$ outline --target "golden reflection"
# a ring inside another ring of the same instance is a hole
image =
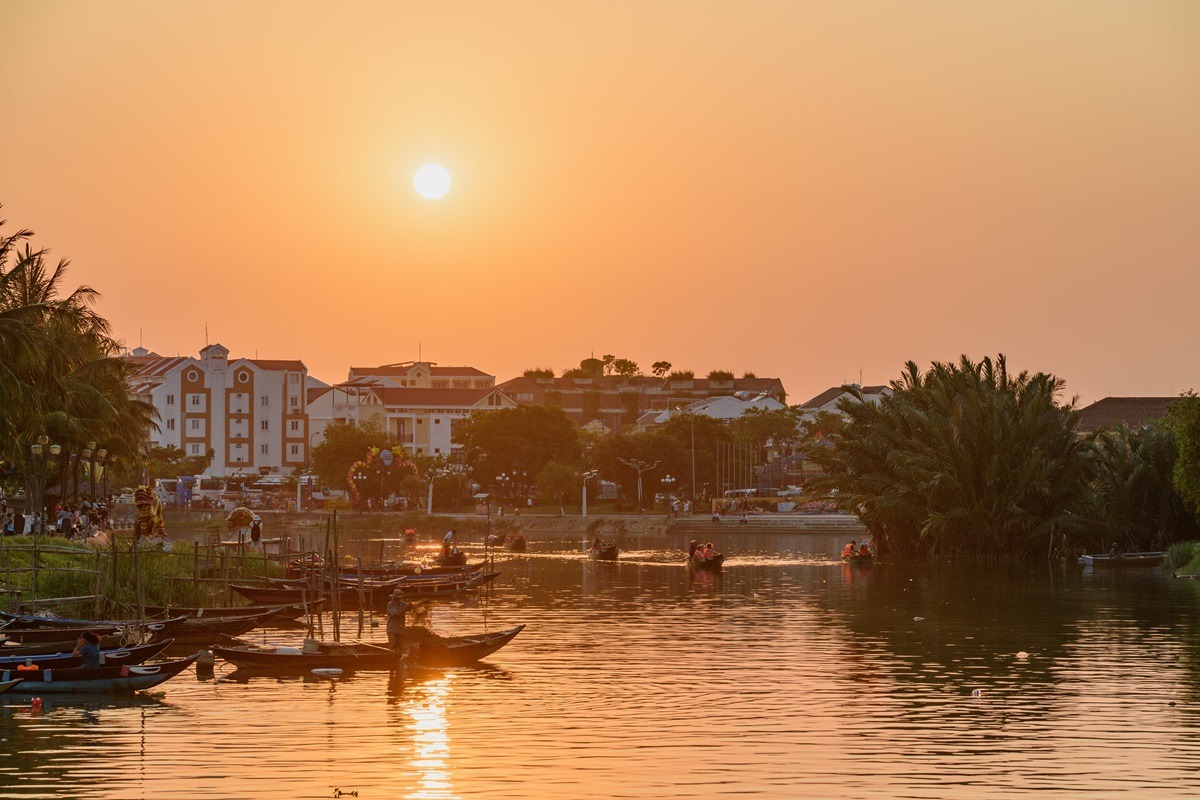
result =
[[[420,686],[420,695],[410,707],[409,712],[412,719],[408,727],[413,733],[414,756],[412,764],[417,773],[417,790],[405,796],[413,800],[447,800],[460,797],[454,793],[448,766],[449,746],[449,736],[446,715],[446,702],[453,676],[446,675]]]

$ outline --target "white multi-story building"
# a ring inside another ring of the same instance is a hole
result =
[[[453,441],[453,431],[461,420],[478,411],[512,407],[516,404],[506,395],[495,388],[495,378],[472,367],[441,367],[431,362],[417,361],[373,367],[351,367],[348,381],[334,386],[310,388],[308,393],[311,422],[316,442],[327,425],[338,423],[360,425],[373,420],[410,453],[449,456],[458,448]]]
[[[159,414],[159,430],[149,435],[153,446],[177,446],[190,456],[213,453],[207,472],[217,475],[289,473],[305,466],[308,460],[309,420],[307,409],[307,368],[300,360],[229,359],[229,351],[218,343],[201,349],[199,357],[163,357],[139,348],[126,357],[139,368],[131,379],[131,394],[152,403]]]

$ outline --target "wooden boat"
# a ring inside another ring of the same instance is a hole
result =
[[[223,608],[219,607],[206,608],[196,607],[169,607],[146,606],[147,614],[156,617],[168,617],[172,615],[185,615],[191,620],[198,620],[207,617],[229,618],[239,616],[259,616],[265,614],[268,621],[292,621],[302,616],[307,612],[301,603],[291,605],[255,605]],[[309,611],[315,611],[314,606],[324,601],[309,602]]]
[[[467,557],[466,553],[462,551],[452,553],[443,555],[439,554],[434,560],[435,565],[441,567],[446,567],[465,566],[467,563]]]
[[[483,574],[479,572],[449,576],[411,576],[383,582],[363,582],[363,607],[378,609],[385,607],[394,590],[400,589],[406,597],[426,598],[452,596],[475,588],[495,579],[500,573]],[[312,599],[329,596],[330,592],[274,585],[230,584],[230,588],[254,603],[286,603],[291,604],[302,602],[306,597]],[[357,581],[340,583],[338,593],[340,607],[356,610],[359,606],[359,590]]]
[[[492,654],[507,644],[523,630],[525,625],[500,631],[470,636],[441,637],[437,639],[419,641],[413,659],[417,665],[425,667],[461,666],[474,663]]]
[[[620,548],[614,543],[609,543],[597,548],[590,548],[587,552],[587,556],[590,560],[613,561],[619,560]]]
[[[92,668],[61,668],[19,672],[0,669],[0,681],[6,681],[19,676],[22,680],[12,691],[24,694],[107,692],[131,692],[152,688],[180,674],[198,658],[197,654],[180,660],[138,665],[103,666]]]
[[[0,657],[23,657],[41,654],[52,654],[64,652],[71,653],[78,643],[78,636],[74,639],[65,639],[56,641],[40,642],[33,644],[19,644],[5,640],[0,640]],[[108,634],[100,637],[100,649],[105,650],[114,650],[127,649],[135,645],[150,643],[143,639],[139,641],[137,636],[130,638],[123,634]],[[153,643],[153,637],[146,637]]]
[[[176,644],[190,644],[207,645],[241,635],[269,622],[271,618],[270,611],[256,616],[248,616],[188,618],[174,636]]]
[[[215,646],[211,649],[215,655],[234,664],[239,668],[293,674],[306,674],[313,669],[337,668],[349,671],[390,669],[399,668],[404,655],[385,646],[366,643],[317,642],[313,641],[303,649],[292,647],[231,647]]]
[[[0,695],[12,689],[21,682],[20,677],[12,680],[0,682]]]
[[[133,665],[140,664],[159,654],[174,643],[173,638],[162,641],[133,647],[101,650],[101,665]],[[73,650],[69,650],[43,654],[34,654],[23,656],[0,655],[0,669],[13,669],[30,661],[42,669],[73,667],[82,666],[82,656],[73,656]]]
[[[689,558],[687,562],[689,567],[696,570],[709,571],[721,571],[725,558],[723,554],[718,553],[708,558]]]
[[[860,554],[856,554],[852,555],[843,555],[841,558],[842,562],[846,564],[869,565],[873,563],[874,558],[873,554],[868,554],[864,555]]]
[[[357,642],[351,643],[313,641],[304,649],[292,648],[212,647],[214,654],[242,669],[287,674],[307,674],[314,669],[341,669],[347,671],[394,669],[400,666],[405,657],[381,645]],[[444,637],[430,636],[417,639],[409,650],[409,659],[418,666],[453,666],[473,663],[494,653],[518,635],[526,627],[522,625],[504,631],[466,636]]]
[[[521,534],[516,534],[507,540],[504,546],[508,550],[512,552],[525,552],[527,547],[526,539]]]
[[[178,616],[168,619],[148,619],[139,624],[119,625],[101,624],[89,625],[86,620],[69,620],[66,625],[12,630],[11,626],[3,628],[2,632],[9,640],[17,642],[22,645],[30,645],[51,642],[59,642],[76,639],[84,632],[92,632],[102,637],[106,636],[121,635],[127,632],[144,632],[156,640],[169,637],[182,626],[186,616]]]
[[[1114,568],[1140,566],[1151,566],[1161,564],[1165,557],[1165,553],[1161,551],[1125,553],[1115,556],[1104,554],[1084,555],[1080,557],[1080,563],[1086,566],[1099,567],[1110,567]]]

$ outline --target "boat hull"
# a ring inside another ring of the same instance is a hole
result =
[[[693,558],[688,560],[688,564],[693,570],[708,571],[721,571],[725,558],[723,554],[716,554],[710,558],[704,559],[697,559]]]
[[[1155,551],[1151,552],[1141,552],[1124,554],[1118,557],[1110,556],[1106,554],[1084,555],[1080,557],[1080,563],[1086,566],[1116,568],[1143,566],[1152,566],[1161,564],[1165,557],[1165,552]]]
[[[71,649],[56,653],[6,656],[0,648],[0,669],[13,669],[29,661],[43,669],[70,668],[82,666],[82,656],[74,656]],[[152,658],[176,642],[173,638],[151,644],[125,648],[101,650],[101,661],[104,666],[136,665]]]
[[[69,668],[20,673],[21,682],[9,691],[24,694],[73,693],[127,693],[152,688],[169,680],[187,669],[199,657],[195,655],[188,658],[175,661],[129,666],[106,666],[95,668]],[[8,680],[18,676],[16,671],[0,670],[0,680]]]

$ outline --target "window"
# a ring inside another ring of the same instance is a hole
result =
[[[289,373],[289,383],[294,384],[299,382],[299,373]]]
[[[519,401],[526,402],[532,402],[534,399],[533,393],[527,392],[518,392],[515,398]]]
[[[297,444],[292,444],[289,449],[290,455],[293,456],[299,456],[300,452],[300,446]]]
[[[269,406],[269,395],[262,395],[260,400],[260,404],[265,407],[265,406]]]
[[[189,397],[189,404],[193,407],[199,407],[201,403],[201,395],[197,394],[190,394]]]
[[[299,420],[290,420],[289,425],[289,430],[293,432],[300,432],[300,424]]]
[[[470,381],[466,380],[454,380],[454,389],[467,389],[471,388]]]
[[[299,407],[299,397],[294,395],[289,398],[289,403],[290,407],[294,409]]]
[[[262,420],[260,423],[260,429],[264,431],[269,431],[269,420]]]
[[[185,376],[186,380],[193,383],[199,380],[199,373],[194,369],[187,371]]]
[[[201,454],[201,445],[197,443],[190,443],[188,446],[188,451],[190,456],[196,456]]]
[[[440,448],[434,448],[434,452],[435,454],[439,454],[441,452]]]
[[[166,404],[169,406],[173,406],[175,403],[175,395],[171,394],[166,396]]]
[[[175,419],[169,419],[165,421],[167,430],[175,430]]]
[[[196,431],[200,430],[200,420],[194,418],[190,420],[190,428],[192,431]]]
[[[445,389],[449,388],[449,381],[445,380],[433,380],[431,383],[431,388],[438,389]]]
[[[440,424],[441,422],[440,418],[435,418],[434,420],[434,424]]]
[[[249,382],[250,378],[250,373],[243,371],[238,374],[237,378],[239,382],[244,383]]]
[[[260,448],[261,455],[265,456],[269,456],[269,445],[263,444]]]

